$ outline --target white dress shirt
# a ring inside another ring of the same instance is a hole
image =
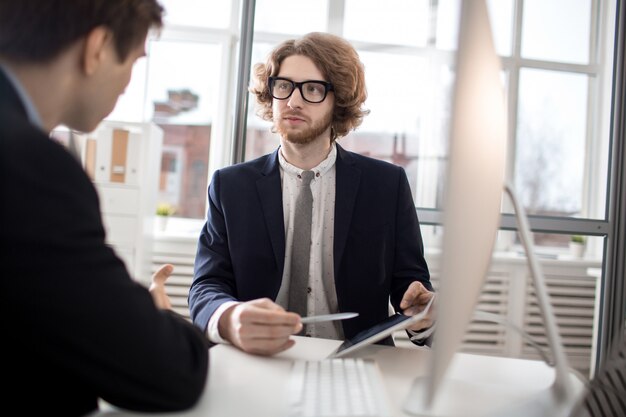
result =
[[[338,309],[334,280],[334,261],[333,252],[336,172],[335,165],[337,153],[334,143],[327,158],[314,168],[315,176],[311,183],[311,189],[313,196],[311,240],[311,251],[308,294],[308,312],[312,315],[335,313]],[[291,251],[293,236],[293,223],[297,186],[302,170],[288,163],[280,151],[279,157],[282,191],[285,234],[285,249],[284,270],[280,289],[275,302],[287,309],[290,277]],[[306,326],[306,334],[315,337],[334,339],[343,339],[343,331],[339,321],[331,321]],[[222,304],[210,318],[207,330],[209,339],[215,343],[226,343],[220,335],[217,326],[222,313],[231,306],[239,303],[234,301]]]

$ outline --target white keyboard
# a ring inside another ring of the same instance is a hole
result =
[[[374,360],[360,358],[336,358],[317,361],[294,361],[287,389],[288,401],[288,417],[385,417],[390,415],[389,405],[379,368]]]

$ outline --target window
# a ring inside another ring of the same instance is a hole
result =
[[[605,212],[609,125],[605,115],[609,110],[611,78],[613,21],[610,14],[612,2],[553,0],[492,0],[488,2],[497,51],[501,54],[509,106],[509,176],[530,213],[562,218],[603,219]],[[278,41],[313,31],[332,31],[354,42],[365,64],[369,95],[366,105],[372,111],[358,130],[342,140],[345,147],[402,165],[410,178],[417,207],[422,210],[440,210],[440,180],[445,170],[451,86],[454,81],[454,55],[460,6],[459,0],[390,0],[383,3],[375,1],[262,1],[256,1],[253,63],[263,61],[266,54]],[[164,1],[167,21],[160,37],[149,40],[149,55],[135,66],[132,81],[109,119],[124,121],[153,121],[165,130],[163,166],[176,157],[177,171],[163,171],[161,198],[179,207],[176,216],[201,220],[205,213],[205,195],[196,196],[196,191],[215,169],[230,163],[230,155],[235,64],[240,1],[208,2],[197,0]],[[278,140],[269,130],[270,125],[254,115],[254,101],[249,100],[246,142],[246,160],[273,150]],[[400,80],[397,90],[386,87],[388,79]],[[592,249],[589,254],[598,257],[601,247]],[[503,213],[511,212],[505,203]],[[375,20],[377,31],[370,30]],[[559,247],[567,246],[565,237]]]
[[[206,187],[207,183],[211,128],[215,117],[219,87],[220,55],[220,46],[212,43],[196,43],[162,40],[151,43],[149,53],[147,107],[145,119],[153,121],[164,130],[164,140],[162,170],[162,180],[158,200],[177,207],[176,215],[184,218],[203,219],[205,215]]]
[[[159,126],[164,133],[159,184],[158,203],[168,203],[176,208],[175,217],[203,221],[206,211],[206,190],[208,184],[212,137],[216,130],[223,129],[223,124],[219,121],[225,117],[218,111],[220,98],[228,87],[225,82],[225,70],[222,64],[233,51],[224,51],[224,45],[229,44],[225,35],[230,27],[230,14],[232,6],[230,2],[206,2],[197,0],[163,1],[166,12],[165,26],[160,34],[149,39],[147,45],[147,57],[134,67],[131,83],[108,119],[125,121],[152,122]]]
[[[262,32],[291,35],[303,34],[314,31],[325,31],[327,27],[329,0],[312,1],[292,0],[257,0],[255,6],[255,31]]]
[[[607,218],[608,172],[610,165],[614,42],[616,18],[616,0],[488,0],[495,45],[503,66],[502,78],[508,102],[508,152],[507,175],[529,213],[537,250],[543,258],[554,260],[564,269],[575,265],[594,269],[584,273],[604,279],[597,271],[604,271],[606,238],[610,229]],[[256,0],[251,63],[262,62],[270,49],[280,41],[314,31],[326,31],[346,37],[357,49],[365,64],[369,93],[366,107],[372,111],[357,130],[340,141],[349,149],[401,165],[408,172],[428,251],[436,251],[441,233],[441,181],[447,162],[447,140],[460,0],[321,0]],[[109,120],[154,121],[165,130],[160,183],[161,198],[178,206],[177,216],[192,221],[193,227],[174,222],[195,237],[206,212],[206,185],[214,170],[238,161],[230,151],[241,143],[247,160],[275,150],[279,139],[270,132],[270,125],[254,113],[254,100],[249,97],[244,137],[232,137],[238,117],[236,74],[249,68],[238,68],[240,34],[252,29],[238,27],[245,1],[163,0],[167,10],[166,25],[160,37],[150,40],[148,57],[135,66],[132,81]],[[503,197],[502,226],[496,249],[500,255],[513,259],[520,257],[514,217],[509,203]],[[587,235],[584,259],[573,259],[569,251],[570,235]]]
[[[604,219],[605,213],[609,126],[602,114],[610,109],[611,90],[604,78],[611,75],[612,57],[601,52],[611,50],[612,25],[606,25],[606,36],[597,36],[594,31],[609,9],[606,4],[589,0],[535,0],[520,2],[512,0],[488,1],[496,48],[502,59],[503,81],[509,105],[508,179],[515,187],[529,214],[564,219]],[[436,224],[441,206],[441,178],[445,172],[451,92],[454,80],[454,56],[460,7],[459,0],[421,1],[392,0],[385,2],[347,0],[333,3],[326,25],[334,32],[347,38],[355,45],[365,65],[368,94],[366,105],[371,111],[359,128],[339,141],[346,148],[404,166],[410,181],[418,210],[424,211],[422,219],[434,218]],[[249,108],[246,141],[246,160],[271,151],[277,146],[277,138],[269,132],[269,124],[260,120]],[[301,27],[285,35],[282,23],[275,28],[255,25],[252,63],[263,61],[270,48],[281,40],[303,34]],[[556,254],[569,244],[564,233],[561,239],[537,240],[537,244]],[[280,6],[280,21],[298,21],[302,15],[295,9]],[[275,9],[274,5],[258,2],[256,6],[256,18],[263,20]],[[586,256],[600,259],[602,244],[589,249]],[[319,27],[306,29],[322,30],[319,14],[314,13],[312,19]],[[516,251],[517,239],[501,242]],[[510,204],[503,200],[503,213],[511,214]],[[371,31],[372,21],[376,21],[376,31]],[[254,106],[254,100],[250,98],[249,107]]]
[[[201,0],[159,0],[165,9],[165,21],[166,27],[181,26],[191,28],[216,28],[225,29],[229,28],[231,22],[232,0],[211,1]]]
[[[587,211],[582,202],[584,181],[587,122],[587,106],[588,80],[586,75],[530,68],[522,68],[520,72],[520,80],[515,155],[515,184],[521,195],[524,205],[529,213],[566,216],[579,216]]]
[[[595,299],[605,254],[607,176],[610,142],[611,85],[613,61],[614,3],[589,0],[488,0],[496,52],[502,57],[502,78],[508,105],[508,153],[507,176],[531,217],[535,245],[540,257],[550,263],[549,279],[557,286],[568,286],[568,276],[584,278],[586,303]],[[365,106],[372,111],[357,130],[339,141],[346,148],[403,166],[410,180],[428,252],[436,252],[441,234],[441,186],[447,160],[447,144],[451,91],[454,81],[454,57],[460,6],[460,0],[420,1],[389,0],[385,2],[346,0],[333,2],[328,15],[328,31],[346,37],[356,47],[365,65],[368,96]],[[498,238],[495,260],[514,280],[524,255],[520,246],[510,203],[503,193],[503,227]],[[249,109],[245,142],[247,160],[274,150],[279,143],[268,127]],[[595,326],[588,314],[585,318],[585,336],[577,339],[573,328],[567,353],[581,371],[589,371]],[[286,34],[283,29],[271,34],[255,26],[253,64],[266,58],[261,53],[282,40],[303,34],[299,28]],[[581,258],[570,250],[571,235],[585,235],[585,251]],[[256,16],[267,16],[272,7],[261,2],[256,4]],[[300,16],[295,12],[282,14],[280,19],[297,20]],[[567,317],[568,321],[583,320]]]

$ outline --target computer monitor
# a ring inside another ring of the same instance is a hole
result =
[[[443,206],[443,235],[439,285],[437,290],[436,313],[437,327],[429,376],[409,393],[408,411],[418,414],[412,407],[424,407],[425,412],[432,403],[453,357],[461,343],[471,319],[489,267],[500,221],[500,213],[505,177],[506,145],[506,104],[501,79],[500,61],[495,52],[485,1],[464,0],[462,4],[451,120],[447,173],[445,180]]]
[[[554,361],[555,379],[551,389],[533,393],[526,400],[508,406],[505,415],[509,417],[535,415],[567,416],[572,406],[580,395],[582,384],[573,378],[565,357],[543,274],[536,258],[524,209],[518,202],[512,187],[505,184],[506,138],[506,107],[499,59],[495,51],[485,0],[462,0],[451,123],[447,176],[444,191],[443,239],[436,311],[437,329],[428,375],[424,378],[416,378],[403,409],[411,414],[423,416],[449,416],[448,409],[464,410],[461,415],[472,415],[467,403],[452,407],[436,401],[450,364],[466,333],[491,262],[492,253],[499,226],[501,202],[505,191],[510,196],[517,218],[521,241],[525,249]],[[451,388],[466,399],[479,392],[484,395],[480,398],[472,397],[470,401],[491,401],[495,387],[477,389],[476,384]],[[448,395],[448,400],[454,401],[454,396]]]

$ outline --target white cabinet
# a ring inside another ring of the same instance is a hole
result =
[[[136,123],[103,121],[93,133],[79,137],[81,157],[86,170],[94,182],[100,198],[102,214],[108,242],[124,262],[133,277],[144,284],[149,283],[151,272],[150,268],[153,233],[153,225],[160,174],[161,153],[163,137],[163,130],[152,123]]]

